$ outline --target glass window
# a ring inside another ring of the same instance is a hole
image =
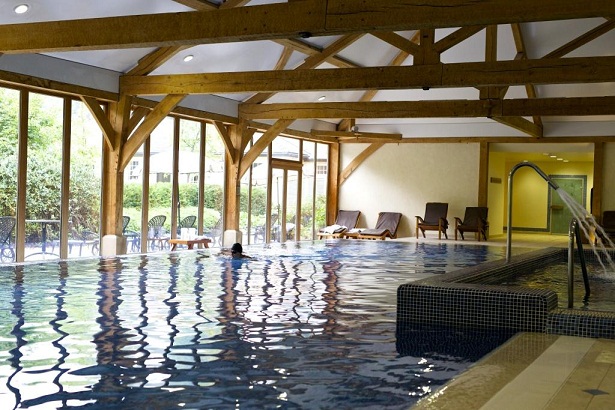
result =
[[[0,263],[7,263],[15,261],[15,226],[17,191],[17,183],[18,167],[17,160],[19,105],[19,91],[4,88],[0,88],[0,219]]]
[[[59,258],[60,202],[61,198],[62,166],[63,105],[63,99],[56,97],[33,93],[29,93],[28,132],[28,153],[26,199],[26,242],[25,257],[28,261],[55,257]]]
[[[101,200],[102,144],[102,134],[100,128],[85,105],[79,101],[72,101],[71,106],[71,137],[69,219],[70,225],[69,229],[68,256],[73,257],[98,255],[99,251],[100,213]]]
[[[181,235],[181,228],[197,228],[197,223],[199,199],[199,172],[201,160],[200,155],[201,131],[201,125],[199,122],[182,119],[180,121],[179,159],[178,180],[178,201],[177,205],[178,229],[178,235]]]
[[[224,192],[225,148],[221,137],[216,128],[212,124],[207,124],[206,129],[206,136],[207,148],[205,161],[206,161],[205,183],[204,206],[204,233],[213,239],[211,246],[220,247],[223,231],[223,208],[224,202],[223,198]]]
[[[159,251],[165,248],[170,233],[171,221],[172,184],[173,166],[173,149],[174,119],[168,116],[153,130],[150,137],[149,192],[148,224],[147,231],[148,240],[147,251]]]

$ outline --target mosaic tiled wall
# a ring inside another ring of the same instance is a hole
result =
[[[565,261],[567,257],[567,249],[550,248],[512,257],[509,263],[498,261],[488,263],[400,286],[398,290],[398,306],[397,331],[403,333],[415,325],[436,325],[475,329],[500,329],[595,337],[615,338],[615,312],[599,312],[559,309],[556,293],[548,289],[513,288],[491,284],[513,275],[528,272],[555,262]],[[589,261],[592,257],[592,253],[586,253]]]

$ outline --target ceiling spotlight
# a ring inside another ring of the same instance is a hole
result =
[[[319,97],[318,96],[318,101],[324,101],[326,98],[327,97],[323,95]]]
[[[184,63],[185,62],[188,62],[192,60],[193,60],[194,56],[192,55],[188,55],[183,58]]]
[[[17,14],[22,14],[26,13],[29,9],[29,5],[25,4],[19,4],[21,5],[17,5],[14,9],[14,12]]]
[[[563,161],[563,158],[557,158],[557,161]]]
[[[555,155],[549,155],[551,159],[552,158],[557,158],[557,156]]]
[[[570,161],[565,159],[563,161],[564,163],[568,163]]]

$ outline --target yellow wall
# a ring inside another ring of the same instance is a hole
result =
[[[604,149],[604,159],[603,178],[604,182],[602,206],[602,210],[615,210],[615,143],[606,143]]]

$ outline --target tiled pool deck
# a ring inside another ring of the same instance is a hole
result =
[[[541,329],[532,329],[532,325],[518,318],[516,325],[523,330],[498,349],[478,362],[467,371],[451,381],[441,389],[415,405],[415,409],[606,409],[615,409],[615,340],[609,339],[550,334]],[[568,241],[566,236],[522,234],[513,234],[512,247],[541,248],[567,246]],[[548,294],[537,293],[535,299],[530,291],[529,303],[538,303],[533,309],[539,309],[538,316],[545,314],[540,308],[552,312]],[[489,246],[506,246],[504,237],[480,243]],[[546,305],[541,308],[540,303],[542,295]],[[419,239],[419,241],[433,241],[433,239]],[[566,315],[566,310],[562,309],[560,313]],[[479,242],[465,241],[474,244]]]

